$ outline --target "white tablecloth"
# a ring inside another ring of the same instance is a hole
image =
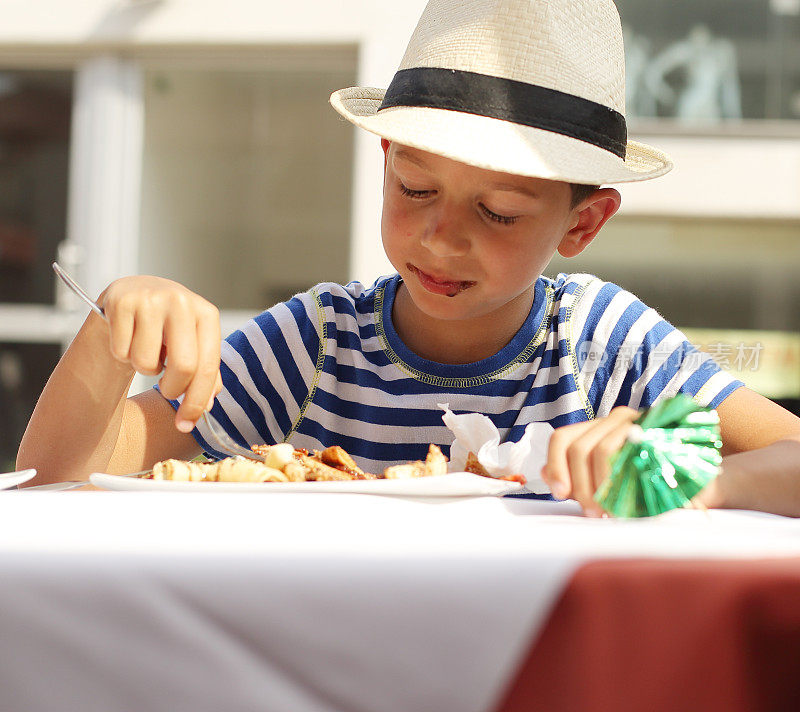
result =
[[[433,503],[358,495],[273,495],[0,491],[0,709],[18,712],[144,712],[284,710],[292,712],[480,711],[491,709],[575,567],[587,559],[623,556],[688,557],[746,557],[800,555],[800,522],[753,513],[677,511],[649,521],[584,520],[575,504],[488,498]]]

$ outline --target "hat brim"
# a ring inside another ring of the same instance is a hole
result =
[[[385,89],[353,87],[334,92],[329,99],[333,108],[351,123],[386,139],[489,170],[546,179],[594,185],[641,181],[661,176],[671,170],[672,162],[666,154],[648,145],[628,140],[625,159],[587,142],[550,131],[483,116],[445,109],[398,106],[379,111]]]

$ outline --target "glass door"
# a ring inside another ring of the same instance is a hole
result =
[[[117,276],[136,270],[139,191],[141,176],[141,108],[140,71],[135,62],[125,58],[98,55],[62,59],[60,68],[35,67],[36,57],[0,67],[0,471],[13,469],[17,446],[40,392],[64,348],[75,335],[87,312],[84,304],[57,281],[50,265],[57,259],[93,296]]]
[[[139,49],[126,55],[76,56],[69,67],[57,69],[0,67],[0,472],[12,469],[21,435],[50,372],[87,314],[86,307],[56,281],[50,265],[56,259],[94,296],[118,276],[139,273],[158,274],[180,281],[218,305],[226,334],[250,316],[320,281],[347,281],[350,260],[354,130],[327,105],[331,91],[356,83],[359,54],[355,45],[283,46],[219,50]],[[151,387],[153,379],[136,377],[132,393]]]
[[[68,70],[38,70],[0,69],[0,471],[12,470],[19,440],[38,396],[60,354],[63,330],[54,316],[55,294],[51,266],[66,235],[72,99],[73,95],[73,72]]]

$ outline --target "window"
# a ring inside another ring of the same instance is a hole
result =
[[[72,71],[0,69],[0,326],[0,472],[12,471],[19,441],[38,397],[60,354],[58,338],[48,343],[46,331],[39,319],[41,343],[32,343],[17,325],[29,320],[28,314],[38,314],[54,302],[53,274],[50,266],[65,235],[72,89]]]
[[[302,53],[302,60],[285,48],[279,67],[266,63],[262,69],[148,68],[144,76],[145,130],[139,256],[139,272],[166,275],[197,291],[223,310],[249,310],[252,315],[321,281],[347,281],[349,267],[352,189],[353,131],[327,104],[331,91],[355,83],[356,55],[354,46]]]
[[[692,124],[744,119],[800,120],[800,0],[673,0],[655,3],[650,0],[617,0],[626,40],[627,90],[628,114],[632,117],[676,119],[679,123]]]

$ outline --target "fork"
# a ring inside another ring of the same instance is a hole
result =
[[[242,456],[254,460],[262,460],[254,452],[240,445],[230,437],[218,422],[208,411],[204,411],[202,415],[208,428],[220,451]],[[63,269],[59,264],[55,262],[51,264],[58,277],[77,295],[90,306],[93,311],[107,321],[103,308],[94,301]]]
[[[202,415],[209,430],[215,440],[217,445],[223,446],[221,450],[232,454],[259,461],[263,461],[263,459],[256,455],[253,451],[243,447],[233,440],[212,415],[208,411],[204,411]]]

